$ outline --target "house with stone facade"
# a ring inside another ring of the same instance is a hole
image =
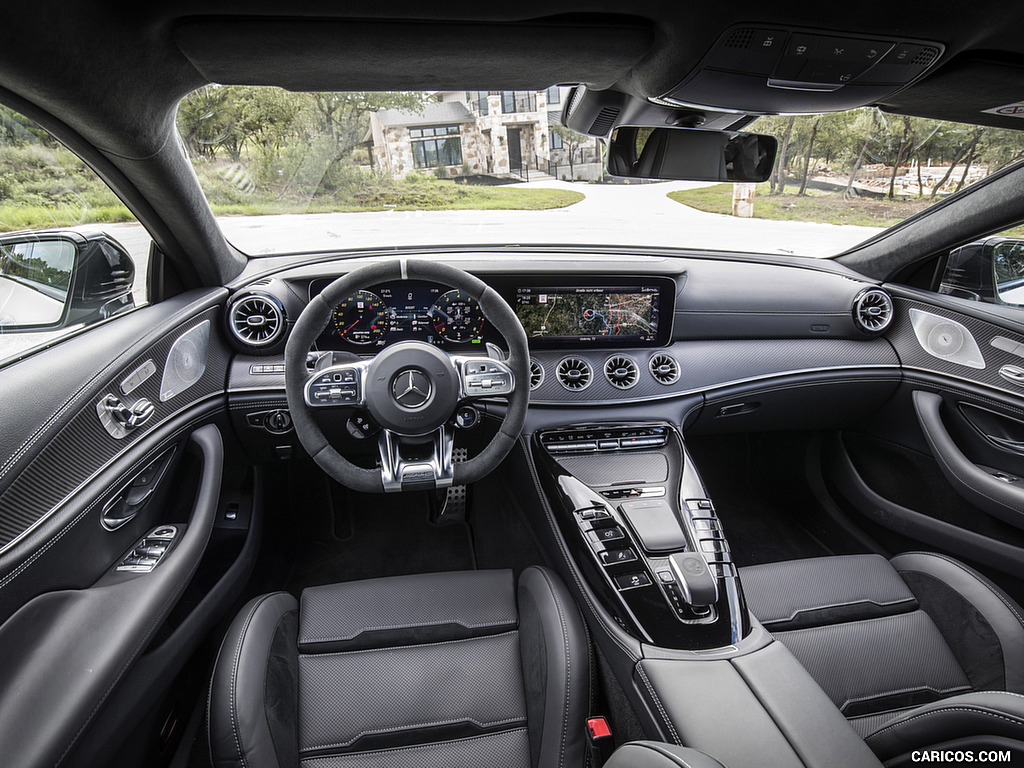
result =
[[[542,91],[441,91],[419,110],[387,109],[371,114],[370,125],[364,143],[369,149],[373,166],[401,178],[413,171],[435,173],[441,168],[449,175],[514,175],[524,178],[544,175],[559,162],[567,169],[566,149],[551,123],[556,122],[567,88],[553,87]],[[580,162],[599,153],[595,139],[594,146],[577,149]]]

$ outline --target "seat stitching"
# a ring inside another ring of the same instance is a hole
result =
[[[237,718],[237,707],[236,703],[237,697],[236,683],[241,651],[252,619],[256,611],[273,595],[266,595],[257,601],[246,617],[236,645],[229,688],[230,692],[229,705],[230,718],[232,725],[234,740],[243,767],[249,765],[242,750],[239,732],[239,724]]]
[[[673,740],[678,745],[682,743],[673,723],[668,716],[657,693],[653,687],[641,663],[637,662],[636,667],[648,691],[651,695]]]
[[[562,634],[564,655],[566,660],[565,664],[566,670],[563,700],[563,709],[561,747],[559,751],[559,766],[563,765],[564,761],[565,746],[568,740],[567,729],[568,731],[569,698],[571,687],[572,668],[569,650],[569,641],[566,621],[562,606],[548,575],[543,569],[537,569],[538,573],[542,576],[554,602],[559,616]]]
[[[497,734],[486,734],[482,735],[450,740],[446,742],[413,745],[409,746],[385,749],[370,750],[354,753],[360,755],[399,753],[433,748],[442,743],[444,744],[463,743],[491,738],[496,735],[526,732],[527,728],[519,728],[500,732]],[[312,762],[320,760],[331,759],[336,756],[331,755],[310,757],[305,762]]]
[[[426,643],[382,647],[320,653],[303,653],[302,656],[311,657],[327,657],[373,653],[411,648],[424,648],[463,643],[478,643],[493,639],[518,635],[518,629],[513,629],[506,632],[476,637]]]
[[[869,735],[866,739],[871,739],[879,736],[889,730],[897,728],[914,720],[921,719],[936,714],[941,714],[956,711],[961,711],[976,714],[985,715],[1007,721],[1016,725],[1024,725],[1024,720],[1003,714],[993,712],[979,707],[969,706],[964,706],[948,707],[944,706],[900,720],[899,722],[889,725],[874,733]]]
[[[309,752],[324,749],[340,748],[350,746],[364,736],[398,732],[430,727],[463,723],[471,723],[481,728],[486,728],[513,723],[521,723],[524,719],[523,715],[494,721],[482,722],[470,717],[461,717],[435,721],[411,723],[411,724],[363,730],[347,741],[327,744],[309,746],[300,748],[299,752]]]

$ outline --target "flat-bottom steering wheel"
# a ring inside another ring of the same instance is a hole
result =
[[[514,311],[496,291],[465,271],[437,262],[401,259],[361,267],[334,281],[308,303],[292,329],[285,351],[285,379],[287,400],[297,436],[308,453],[327,474],[345,486],[362,492],[388,492],[437,488],[474,482],[493,470],[510,451],[525,424],[529,395],[529,354],[526,334]],[[416,279],[445,284],[470,294],[509,347],[508,359],[448,354],[433,345],[418,341],[405,341],[388,346],[372,359],[329,366],[310,374],[305,363],[311,346],[331,320],[336,305],[354,292],[386,281]],[[364,407],[382,429],[379,438],[381,465],[377,470],[359,467],[347,460],[332,446],[314,418],[313,410]],[[509,405],[499,430],[479,455],[459,464],[452,461],[454,434],[451,422],[459,406],[477,398],[506,397]],[[415,452],[402,450],[415,444]]]

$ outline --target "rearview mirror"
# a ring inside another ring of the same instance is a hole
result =
[[[132,291],[134,266],[129,256],[118,243],[104,233],[86,234],[73,231],[22,233],[0,236],[0,333],[56,329],[104,319],[134,306]]]
[[[620,127],[613,133],[608,150],[608,166],[610,175],[631,178],[664,179],[702,181],[761,182],[768,179],[774,164],[778,143],[773,135],[667,127],[652,128],[636,127]]]

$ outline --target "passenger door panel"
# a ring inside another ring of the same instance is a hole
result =
[[[1024,455],[1013,446],[1024,438],[1024,388],[998,373],[1003,366],[1024,360],[1015,350],[1024,340],[1020,325],[974,304],[937,296],[931,301],[926,293],[890,287],[897,296],[894,326],[888,337],[900,358],[904,380],[894,398],[870,419],[834,439],[826,450],[826,472],[831,488],[850,510],[866,518],[895,549],[925,545],[1024,578],[1024,486]]]

